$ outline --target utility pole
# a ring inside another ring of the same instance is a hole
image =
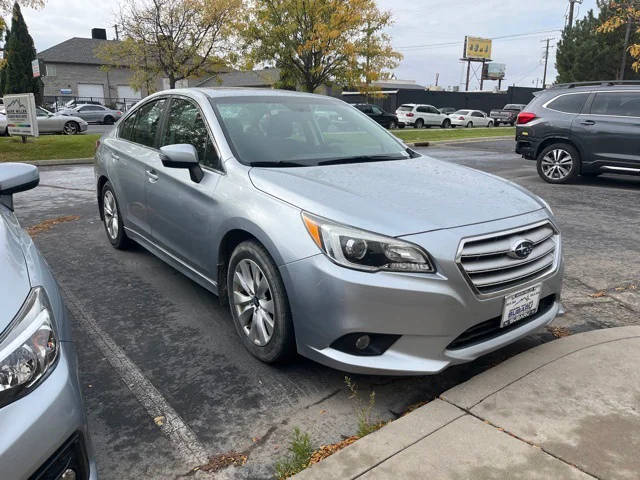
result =
[[[568,28],[571,29],[573,25],[574,11],[575,2],[576,3],[582,4],[582,0],[569,0],[569,7],[568,24]]]
[[[623,52],[622,53],[621,66],[619,74],[619,80],[624,80],[626,66],[627,52],[630,36],[632,24],[633,22],[631,17],[629,16],[627,20]]]
[[[114,25],[116,40],[119,40],[119,29],[118,24],[116,24]]]
[[[550,43],[550,40],[553,40],[553,38],[548,38],[544,40],[541,41],[546,42],[546,45],[544,57],[544,72],[542,84],[542,89],[546,88],[546,81],[548,62]]]

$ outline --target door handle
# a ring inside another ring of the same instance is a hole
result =
[[[119,155],[112,152],[111,157],[112,155],[113,160],[118,161],[120,160],[120,156]]]
[[[595,125],[596,122],[592,120],[585,120],[581,122],[579,122],[583,125],[588,126]]]
[[[150,183],[154,183],[158,181],[159,178],[155,171],[156,170],[147,170],[146,172]]]

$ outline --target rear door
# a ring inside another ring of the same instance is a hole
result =
[[[640,91],[621,90],[596,92],[588,107],[588,112],[577,116],[572,125],[572,133],[577,137],[587,150],[586,161],[599,167],[609,166],[640,169]]]
[[[472,111],[471,114],[471,121],[473,122],[474,126],[481,127],[485,127],[489,124],[486,117],[482,112],[478,111]]]
[[[146,194],[146,187],[149,180],[148,170],[159,163],[158,138],[163,112],[167,102],[166,97],[147,102],[121,123],[115,137],[104,137],[110,157],[106,159],[109,175],[115,189],[120,208],[123,212],[124,226],[148,238],[152,237],[149,223]]]

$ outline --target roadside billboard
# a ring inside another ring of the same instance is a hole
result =
[[[40,65],[40,61],[37,59],[36,59],[31,62],[33,75],[33,78],[36,78],[41,76]]]
[[[501,80],[505,78],[506,70],[506,65],[502,63],[493,62],[489,62],[484,65],[483,70],[483,79],[488,80]]]
[[[468,60],[486,60],[491,58],[492,40],[478,37],[465,36],[464,51],[463,59]]]
[[[5,95],[3,99],[6,111],[8,127],[8,131],[10,135],[21,136],[31,136],[38,137],[39,133],[37,120],[35,100],[33,93],[26,94]]]

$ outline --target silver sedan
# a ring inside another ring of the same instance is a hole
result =
[[[560,234],[549,206],[540,198],[501,178],[420,155],[357,109],[337,99],[301,93],[251,89],[183,89],[156,93],[137,104],[112,131],[103,136],[95,156],[98,203],[108,240],[116,249],[137,242],[227,303],[241,343],[257,358],[267,363],[290,359],[296,352],[330,366],[352,372],[388,374],[437,373],[450,365],[471,360],[510,343],[550,323],[559,311],[563,269]]]
[[[78,117],[58,115],[52,113],[41,107],[36,108],[38,127],[39,133],[43,134],[52,133],[62,133],[68,135],[72,135],[86,131],[88,127],[88,123],[83,119]]]
[[[61,115],[79,117],[90,123],[99,123],[108,125],[113,124],[121,118],[123,114],[123,111],[111,109],[102,105],[88,104],[79,104],[72,108],[66,108],[56,112]]]

